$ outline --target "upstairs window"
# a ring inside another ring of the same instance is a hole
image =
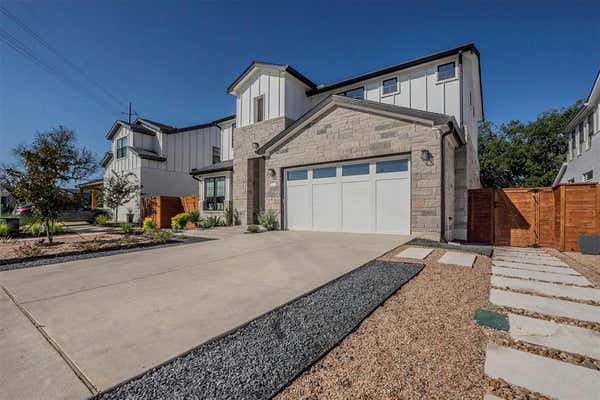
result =
[[[221,176],[221,177],[204,178],[204,194],[203,209],[207,211],[224,211],[225,191],[225,177]]]
[[[127,146],[127,137],[124,137],[117,139],[116,146],[116,158],[122,158],[126,156]]]
[[[570,141],[569,146],[570,144],[569,150],[569,154],[571,161],[574,157],[576,148],[576,134],[574,129],[571,133],[570,137]]]
[[[584,127],[583,122],[579,124],[578,131],[578,148],[577,146],[578,151],[577,154],[579,155],[581,154],[583,149],[584,135]]]
[[[389,95],[398,92],[398,78],[393,78],[389,79],[383,80],[382,85],[382,95]]]
[[[360,87],[352,89],[339,93],[338,94],[338,95],[358,99],[364,99],[364,91],[365,91],[364,87]]]
[[[582,178],[583,182],[588,182],[592,180],[593,178],[593,170],[591,170],[584,173],[583,172]]]
[[[442,81],[456,77],[455,76],[455,62],[452,62],[440,65],[437,67],[438,81]]]
[[[594,133],[595,128],[594,125],[594,113],[593,113],[588,116],[588,132],[587,143],[587,147],[588,151],[591,147],[592,143],[592,137]]]
[[[259,96],[255,98],[254,99],[254,122],[260,122],[264,120],[264,96]]]
[[[215,164],[220,162],[221,160],[221,149],[218,147],[217,146],[213,146],[212,149],[212,164]]]
[[[231,147],[233,150],[234,142],[234,131],[236,127],[236,123],[233,123],[231,126]]]

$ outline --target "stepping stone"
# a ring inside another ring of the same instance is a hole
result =
[[[410,247],[397,254],[396,253],[396,257],[403,258],[410,258],[424,260],[433,250],[432,248],[412,247]]]
[[[492,260],[497,260],[517,262],[532,264],[539,265],[552,266],[569,267],[565,263],[557,259],[553,260],[545,260],[533,258],[524,258],[508,256],[494,256]]]
[[[509,324],[509,332],[512,338],[519,341],[526,342],[568,352],[578,354],[596,359],[600,359],[600,333],[592,330],[565,324],[560,324],[555,322],[513,314],[508,314]]]
[[[446,264],[457,265],[467,267],[472,267],[476,259],[476,255],[467,253],[447,251],[438,261],[439,263]]]
[[[575,270],[571,268],[554,266],[549,266],[533,264],[523,263],[508,261],[496,260],[492,260],[492,265],[496,266],[513,268],[518,269],[535,271],[546,272],[558,273],[568,275],[573,275],[580,276],[581,274]]]
[[[512,384],[540,393],[549,397],[564,400],[597,400],[600,392],[600,371],[595,370],[518,350],[494,344],[489,344],[486,352],[485,373],[492,378],[500,378]]]
[[[551,256],[544,252],[515,252],[503,250],[494,250],[493,255],[502,255],[506,256],[523,257],[551,257]]]
[[[501,275],[525,279],[534,279],[542,281],[565,283],[583,286],[593,286],[584,276],[566,275],[558,273],[548,272],[531,271],[519,269],[496,266],[492,266],[492,273],[495,275]]]
[[[600,323],[600,307],[596,306],[568,301],[537,296],[506,291],[492,288],[490,291],[490,302],[496,305],[521,309],[544,314],[551,316],[557,316],[569,318],[577,320]]]
[[[498,330],[509,331],[509,324],[508,315],[496,312],[483,309],[480,309],[476,311],[474,318],[477,324]]]
[[[492,286],[501,287],[506,287],[513,289],[526,290],[545,295],[561,297],[567,297],[580,300],[585,300],[600,301],[600,289],[570,286],[559,284],[549,283],[513,278],[509,278],[496,276],[492,276],[491,281]]]
[[[501,398],[490,393],[486,393],[484,396],[483,400],[505,400]]]
[[[541,253],[545,253],[545,251],[541,249],[532,248],[528,247],[518,247],[502,246],[501,246],[494,247],[494,250],[517,252],[530,252]]]

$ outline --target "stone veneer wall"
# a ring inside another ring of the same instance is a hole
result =
[[[283,168],[288,167],[369,157],[375,157],[409,152],[411,160],[411,230],[413,235],[440,240],[440,184],[441,174],[440,161],[439,130],[432,130],[432,126],[403,121],[367,112],[353,110],[342,107],[336,107],[306,128],[295,138],[280,148],[265,161],[265,207],[274,209],[280,214],[281,178]],[[432,160],[427,162],[421,160],[421,152],[424,148],[432,153]],[[243,136],[241,129],[236,131],[236,160],[239,156],[237,148],[238,135]],[[268,169],[274,169],[277,174],[273,177],[268,176]],[[235,175],[239,175],[236,168]]]
[[[235,129],[234,148],[234,167],[232,193],[233,206],[238,210],[240,220],[243,225],[253,222],[254,216],[252,212],[248,213],[248,199],[253,197],[253,190],[254,186],[252,180],[248,186],[248,159],[256,157],[252,143],[263,144],[290,124],[291,120],[282,117],[274,119],[264,121],[247,126]]]

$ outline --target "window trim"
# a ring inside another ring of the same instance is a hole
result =
[[[211,154],[211,158],[212,164],[216,164],[221,162],[222,160],[222,155],[221,148],[218,146],[212,146]],[[218,161],[215,162],[215,150],[219,151],[218,152]]]
[[[349,89],[336,93],[336,95],[347,97],[351,98],[356,99],[355,97],[350,97],[343,94],[357,89],[361,89],[361,87],[363,91],[363,95],[362,100],[365,100],[366,94],[366,85],[359,85],[361,86],[352,87],[354,88]]]
[[[586,124],[587,128],[586,143],[586,151],[590,150],[592,146],[592,142],[594,131],[594,114],[593,112],[588,115],[586,119],[587,123]]]
[[[593,173],[593,169],[582,173],[582,182],[591,182],[594,178]],[[586,174],[590,174],[589,178],[586,179]]]
[[[382,99],[384,97],[392,96],[397,94],[400,93],[400,80],[398,76],[393,76],[381,80],[380,85],[381,90],[380,91]],[[395,79],[396,81],[396,90],[392,92],[386,93],[384,93],[384,82],[387,81],[392,80]]]
[[[203,188],[202,209],[203,211],[214,212],[220,212],[224,211],[227,197],[227,175],[214,175],[216,176],[205,177],[203,180]],[[217,180],[223,178],[224,191],[223,196],[217,196]],[[208,197],[206,193],[207,189],[207,181],[214,181],[214,192],[213,196]],[[222,198],[223,209],[219,210],[217,204],[219,205],[218,198]],[[210,209],[206,206],[210,203],[214,204],[214,208]]]
[[[442,64],[438,64],[436,67],[436,83],[442,83],[457,79],[456,68],[456,61],[453,60]],[[440,79],[440,71],[439,73],[440,67],[442,67],[447,65],[452,63],[453,67],[453,76],[448,78],[442,79]]]
[[[260,94],[262,95],[256,96],[253,99],[253,116],[254,118],[253,122],[256,123],[265,121],[265,114],[266,116],[265,109],[265,98],[264,94]],[[258,109],[257,105],[259,100],[263,101],[262,102],[262,117],[259,121],[258,119]]]
[[[583,152],[584,147],[583,144],[583,140],[585,140],[584,124],[583,121],[578,124],[577,129],[577,156],[580,156]]]

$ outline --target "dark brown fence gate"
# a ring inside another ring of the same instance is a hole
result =
[[[468,241],[481,242],[504,246],[531,246],[554,247],[562,251],[578,251],[577,235],[581,233],[600,233],[600,184],[569,184],[551,188],[542,188],[478,189],[469,191],[468,214]]]

